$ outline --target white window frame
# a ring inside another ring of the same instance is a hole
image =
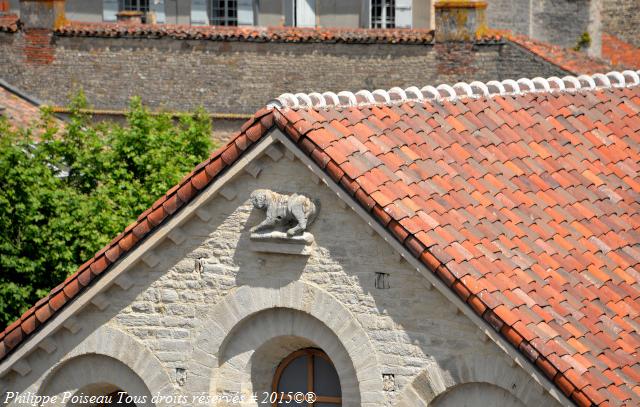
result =
[[[208,0],[208,11],[209,25],[226,26],[238,26],[238,0],[224,0],[224,17],[219,17],[215,15],[214,3],[216,3],[221,0]],[[233,10],[233,5],[235,5],[235,17],[230,16],[230,11]]]
[[[396,23],[395,19],[396,7],[395,0],[369,0],[369,28],[377,28],[381,29],[392,28],[396,28]],[[381,2],[381,14],[379,19],[380,23],[380,27],[374,27],[374,17],[373,19],[374,2]],[[387,13],[388,8],[391,8],[393,15],[391,22]]]
[[[118,0],[118,11],[139,11],[145,13],[149,12],[151,8],[151,4],[150,3],[154,0]],[[127,2],[131,4],[127,7]],[[142,4],[146,2],[146,7]]]

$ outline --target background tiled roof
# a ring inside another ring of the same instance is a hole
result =
[[[632,44],[630,44],[611,34],[603,33],[602,36],[602,51],[603,57],[610,61],[612,65],[627,69],[640,69],[640,48],[638,48]]]
[[[0,116],[5,117],[14,128],[26,128],[33,124],[37,123],[41,119],[40,103],[32,99],[21,93],[4,82],[0,79]],[[63,123],[60,120],[54,117],[54,119],[59,126]]]
[[[331,42],[354,43],[396,43],[429,44],[433,42],[434,35],[432,30],[410,29],[373,29],[351,28],[318,28],[241,26],[237,27],[180,25],[163,24],[159,25],[141,24],[97,23],[71,22],[55,31],[58,35],[69,36],[108,37],[168,37],[176,39],[190,39],[265,42]]]
[[[578,51],[532,39],[526,36],[512,33],[508,31],[499,31],[495,30],[495,35],[501,35],[506,39],[524,48],[547,61],[575,75],[599,73],[605,73],[613,70],[612,64],[605,60],[588,56],[585,52]]]
[[[14,15],[0,15],[0,32],[17,32],[19,20],[18,16]]]

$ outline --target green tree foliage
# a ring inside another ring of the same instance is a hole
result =
[[[168,115],[153,116],[143,107],[139,99],[132,99],[126,125],[106,124],[93,125],[87,115],[81,113],[85,103],[81,94],[73,103],[71,119],[63,129],[55,129],[48,112],[43,112],[42,123],[29,129],[12,130],[6,120],[0,119],[0,324],[9,324],[106,244],[210,153],[212,148],[210,120],[203,111],[181,117],[177,123]]]

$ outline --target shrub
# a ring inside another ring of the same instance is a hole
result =
[[[212,148],[210,120],[202,110],[183,116],[176,122],[168,115],[151,115],[137,98],[132,99],[126,125],[106,124],[93,125],[89,116],[81,112],[86,104],[81,94],[73,101],[71,118],[62,129],[55,128],[49,112],[43,110],[43,121],[27,129],[13,130],[5,120],[0,119],[0,323],[8,324],[93,255],[209,154]]]

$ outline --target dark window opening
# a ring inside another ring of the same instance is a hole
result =
[[[281,396],[279,402],[273,403],[273,407],[296,406],[312,406],[316,407],[333,406],[341,406],[342,402],[340,380],[334,365],[326,354],[318,349],[309,348],[293,352],[282,361],[276,370],[273,382],[273,391]],[[287,398],[289,394],[294,394],[299,392],[304,393],[314,392],[316,398],[313,403],[300,402]]]
[[[395,0],[371,0],[371,28],[395,28]]]
[[[107,395],[111,398],[111,402],[98,404],[97,407],[113,407],[117,406],[122,407],[136,407],[136,403],[133,403],[132,398],[125,392],[121,390],[117,390]]]
[[[224,26],[238,26],[238,13],[237,0],[210,0],[209,5],[209,19],[211,25]]]
[[[149,12],[149,0],[119,0],[119,11],[139,11],[145,13]]]

